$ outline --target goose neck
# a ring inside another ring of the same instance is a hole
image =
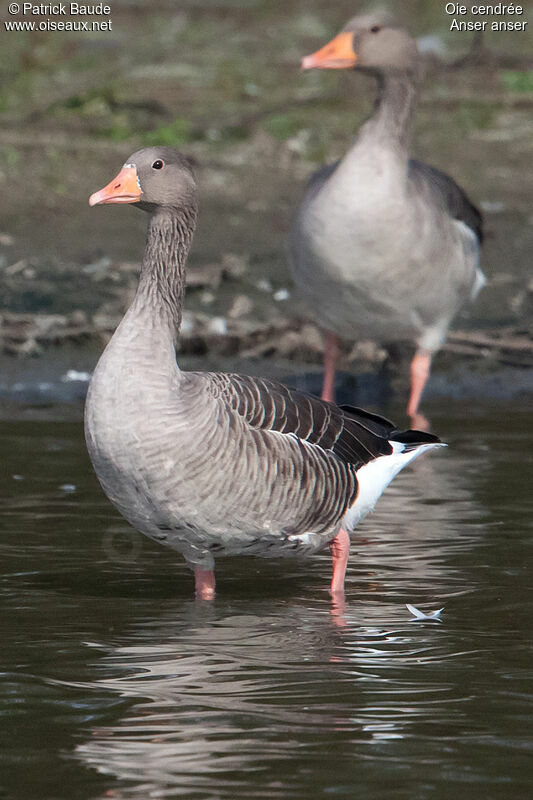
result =
[[[407,153],[411,138],[414,113],[417,97],[417,76],[412,70],[383,70],[375,73],[378,86],[374,114],[363,127],[362,134],[363,138],[370,137],[374,140],[393,147],[402,153]]]
[[[148,227],[147,240],[142,264],[139,284],[133,306],[138,311],[148,312],[153,319],[158,319],[173,330],[176,335],[181,324],[185,286],[185,267],[196,224],[197,210],[195,204],[185,208],[175,208],[159,207],[152,213]]]

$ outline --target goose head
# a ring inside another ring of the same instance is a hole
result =
[[[406,30],[394,26],[390,20],[382,15],[369,14],[355,16],[346,24],[338,35],[321,49],[302,59],[302,69],[358,69],[379,72],[390,70],[415,70],[418,55],[416,43]]]
[[[153,211],[156,207],[181,208],[195,205],[196,195],[196,184],[190,160],[176,149],[169,147],[147,147],[136,152],[129,157],[116,177],[102,189],[91,195],[89,202],[90,206],[106,204],[135,203],[144,210]]]

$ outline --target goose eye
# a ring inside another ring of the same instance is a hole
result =
[[[381,26],[379,25],[375,25],[371,27],[370,31],[373,33],[377,33],[381,30]]]
[[[157,160],[153,162],[152,167],[154,169],[159,170],[163,168],[164,167],[164,163],[163,160],[159,159],[157,159]]]

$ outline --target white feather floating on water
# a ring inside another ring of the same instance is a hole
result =
[[[426,613],[422,611],[416,607],[410,604],[406,604],[406,606],[409,611],[416,619],[423,620],[431,620],[440,619],[440,615],[444,608],[444,607],[437,610]]]

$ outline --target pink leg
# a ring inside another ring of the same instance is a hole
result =
[[[333,572],[330,588],[330,593],[333,597],[344,596],[344,583],[349,554],[350,542],[349,536],[346,530],[341,528],[336,538],[331,542],[330,547],[332,556]]]
[[[205,570],[197,567],[194,572],[195,578],[195,589],[196,597],[200,599],[209,601],[214,599],[215,593],[215,579],[214,570]]]
[[[324,366],[324,373],[322,395],[322,399],[329,402],[334,402],[335,396],[335,378],[336,366],[339,350],[339,340],[337,336],[330,331],[326,331],[325,335]]]
[[[411,417],[416,417],[424,388],[430,373],[431,361],[432,358],[430,353],[423,351],[417,351],[411,363],[410,369],[411,387],[410,396],[407,409],[407,414]]]

